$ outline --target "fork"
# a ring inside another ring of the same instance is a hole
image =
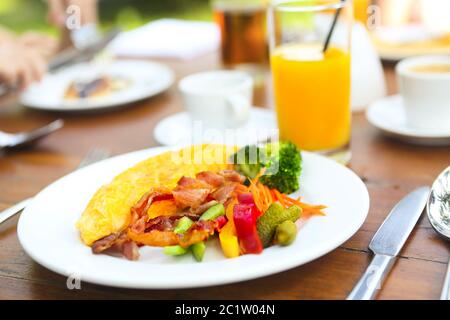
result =
[[[99,148],[94,148],[89,150],[76,169],[80,169],[84,167],[109,157],[109,151]],[[33,198],[31,197],[26,199],[7,209],[0,213],[0,224],[15,215],[21,212],[27,206],[32,202]]]

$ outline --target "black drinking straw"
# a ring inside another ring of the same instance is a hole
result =
[[[341,11],[342,7],[338,7],[335,13],[331,27],[327,35],[326,41],[325,41],[323,49],[323,53],[325,53],[328,48],[330,41],[332,36],[338,19]],[[346,0],[341,0],[341,2],[344,2]]]

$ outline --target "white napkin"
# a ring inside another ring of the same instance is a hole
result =
[[[130,31],[125,32],[117,37],[110,45],[109,48],[113,54],[132,57],[157,57],[183,59],[191,59],[216,50],[218,49],[220,41],[220,36],[218,28],[215,24],[207,22],[190,21],[171,19],[161,19],[149,23],[143,26]]]

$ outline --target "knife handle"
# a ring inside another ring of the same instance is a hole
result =
[[[355,287],[347,298],[347,300],[370,300],[374,299],[374,298],[381,287],[381,285],[386,276],[389,272],[395,261],[395,257],[384,255],[375,255],[370,264],[367,268],[364,274],[359,281]]]

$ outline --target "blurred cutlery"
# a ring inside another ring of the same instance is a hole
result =
[[[49,124],[34,130],[26,132],[12,133],[8,133],[0,131],[0,148],[15,148],[30,144],[46,136],[63,127],[64,121],[60,119],[54,121]]]
[[[53,72],[65,66],[70,65],[76,63],[89,61],[93,59],[99,53],[121,32],[120,29],[115,28],[110,31],[106,33],[104,37],[86,46],[79,49],[75,48],[71,48],[64,51],[57,56],[52,61],[49,65],[49,71]]]
[[[75,48],[80,50],[90,46],[95,43],[99,41],[102,37],[102,35],[96,23],[90,23],[84,25],[79,28],[74,28],[70,33],[70,37]]]
[[[78,166],[77,169],[80,169],[84,167],[104,159],[108,158],[110,153],[106,150],[98,148],[93,148],[87,153]],[[11,217],[22,211],[26,206],[30,204],[33,199],[32,197],[20,202],[7,209],[0,213],[0,224],[2,223]]]
[[[427,216],[430,223],[436,232],[446,240],[450,240],[450,166],[444,170],[434,182],[427,203]],[[445,281],[442,290],[440,300],[450,300],[450,264],[449,264],[446,275]]]
[[[20,212],[28,205],[31,203],[32,199],[33,198],[28,198],[8,208],[7,209],[0,213],[0,224],[7,220],[11,217]]]
[[[393,208],[388,216],[375,234],[368,248],[375,254],[371,263],[360,280],[347,298],[349,300],[370,300],[374,298],[379,290],[384,279],[389,272],[394,263],[396,258],[421,215],[426,204],[430,188],[428,187],[421,187],[412,192],[405,197]]]

